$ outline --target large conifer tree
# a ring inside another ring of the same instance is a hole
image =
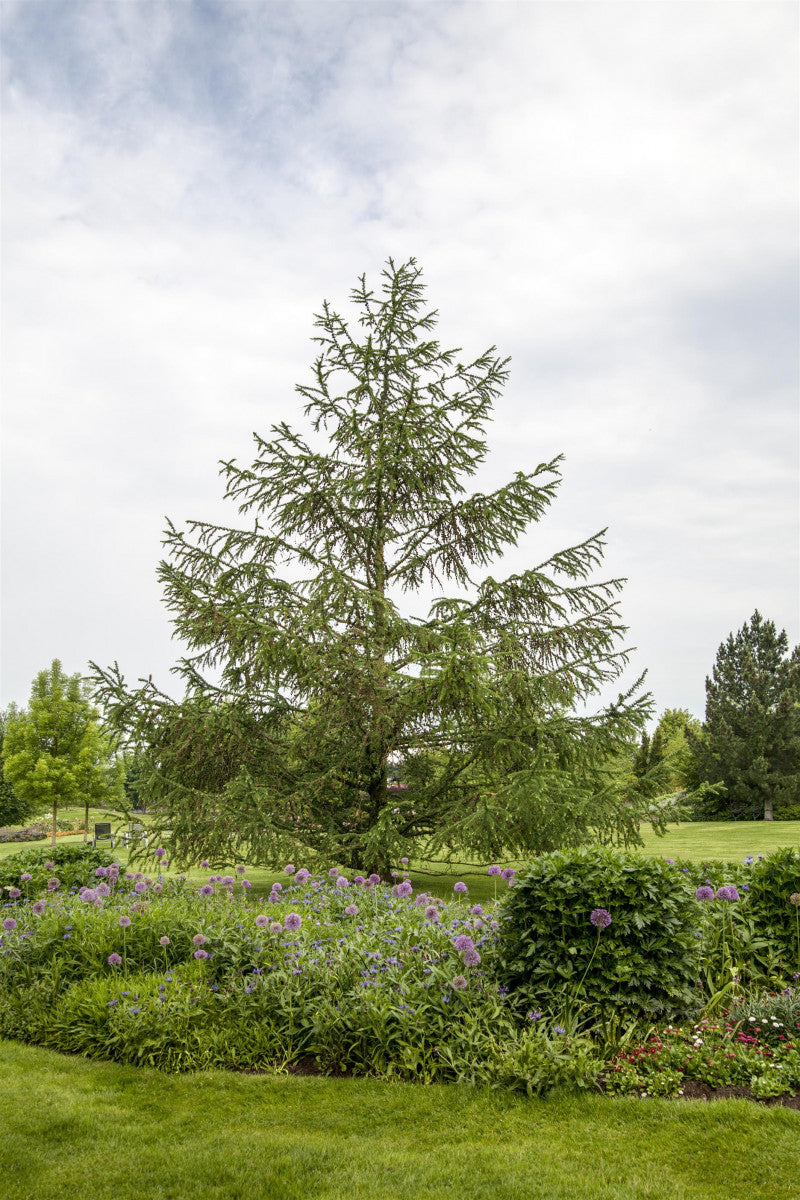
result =
[[[560,480],[560,456],[514,476],[494,493],[465,495],[464,482],[486,458],[485,427],[509,370],[493,347],[471,361],[433,340],[436,312],[426,311],[420,271],[413,259],[400,266],[389,260],[377,293],[361,278],[352,295],[359,326],[348,324],[326,301],[316,321],[319,350],[310,384],[297,386],[311,424],[307,436],[281,422],[266,439],[254,434],[258,454],[250,467],[224,461],[225,494],[252,523],[246,529],[192,521],[184,531],[169,523],[160,573],[176,632],[190,651],[176,668],[186,687],[186,700],[175,705],[148,681],[131,691],[117,669],[96,672],[96,685],[110,719],[146,754],[150,803],[170,832],[173,859],[186,862],[203,855],[268,862],[312,852],[349,865],[383,870],[413,845],[430,853],[526,853],[593,837],[635,839],[641,808],[617,787],[605,764],[617,746],[639,735],[650,706],[637,685],[591,716],[575,711],[618,677],[627,661],[617,603],[621,580],[591,581],[602,558],[605,530],[505,580],[479,574],[547,511]],[[442,590],[425,615],[408,615],[406,598],[428,584]],[[403,786],[387,787],[387,775],[401,762]]]
[[[734,819],[772,819],[776,806],[800,806],[800,646],[789,653],[787,635],[756,610],[749,622],[719,646],[711,676],[706,679],[706,713],[701,737],[689,734],[698,779],[723,784],[725,789],[706,802],[706,809]]]

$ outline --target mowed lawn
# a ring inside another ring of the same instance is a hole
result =
[[[800,1200],[800,1112],[737,1101],[714,1102],[613,1099],[595,1096],[531,1100],[456,1086],[419,1086],[350,1079],[209,1073],[180,1076],[63,1056],[46,1050],[0,1041],[0,1196],[12,1200],[61,1200],[65,1197],[119,1200],[387,1200],[617,1200]]]

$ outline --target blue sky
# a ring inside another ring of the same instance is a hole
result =
[[[489,431],[490,455],[475,485],[489,487],[562,451],[567,457],[560,499],[501,566],[509,574],[608,524],[607,573],[629,577],[621,607],[637,649],[630,678],[646,667],[657,707],[684,706],[703,716],[704,682],[719,643],[758,608],[798,641],[798,11],[795,3],[246,3],[38,3],[3,3],[3,489],[2,702],[25,702],[33,675],[58,656],[70,672],[116,659],[131,678],[151,673],[167,689],[177,652],[154,577],[165,518],[233,518],[220,501],[219,458],[250,458],[250,431],[301,416],[293,387],[309,375],[313,315],[325,296],[342,308],[357,274],[376,276],[385,257],[418,257],[440,317],[441,341],[477,352],[493,343],[512,358],[511,380]]]

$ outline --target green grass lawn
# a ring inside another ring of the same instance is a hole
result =
[[[795,1200],[800,1196],[800,1114],[783,1108],[768,1108],[741,1101],[644,1101],[593,1096],[530,1100],[455,1086],[419,1086],[363,1080],[240,1075],[217,1072],[180,1076],[57,1055],[51,1051],[0,1041],[0,1195],[17,1200],[61,1200],[65,1196],[113,1200],[307,1200],[311,1196],[326,1200],[634,1200]]]

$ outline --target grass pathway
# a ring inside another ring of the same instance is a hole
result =
[[[800,1200],[800,1113],[736,1102],[610,1100],[600,1096],[529,1100],[454,1086],[419,1087],[366,1080],[240,1075],[216,1072],[179,1076],[62,1056],[46,1050],[0,1041],[0,1195],[18,1200],[59,1200],[68,1195],[99,1200],[308,1200],[309,1195],[327,1200],[613,1200]]]

